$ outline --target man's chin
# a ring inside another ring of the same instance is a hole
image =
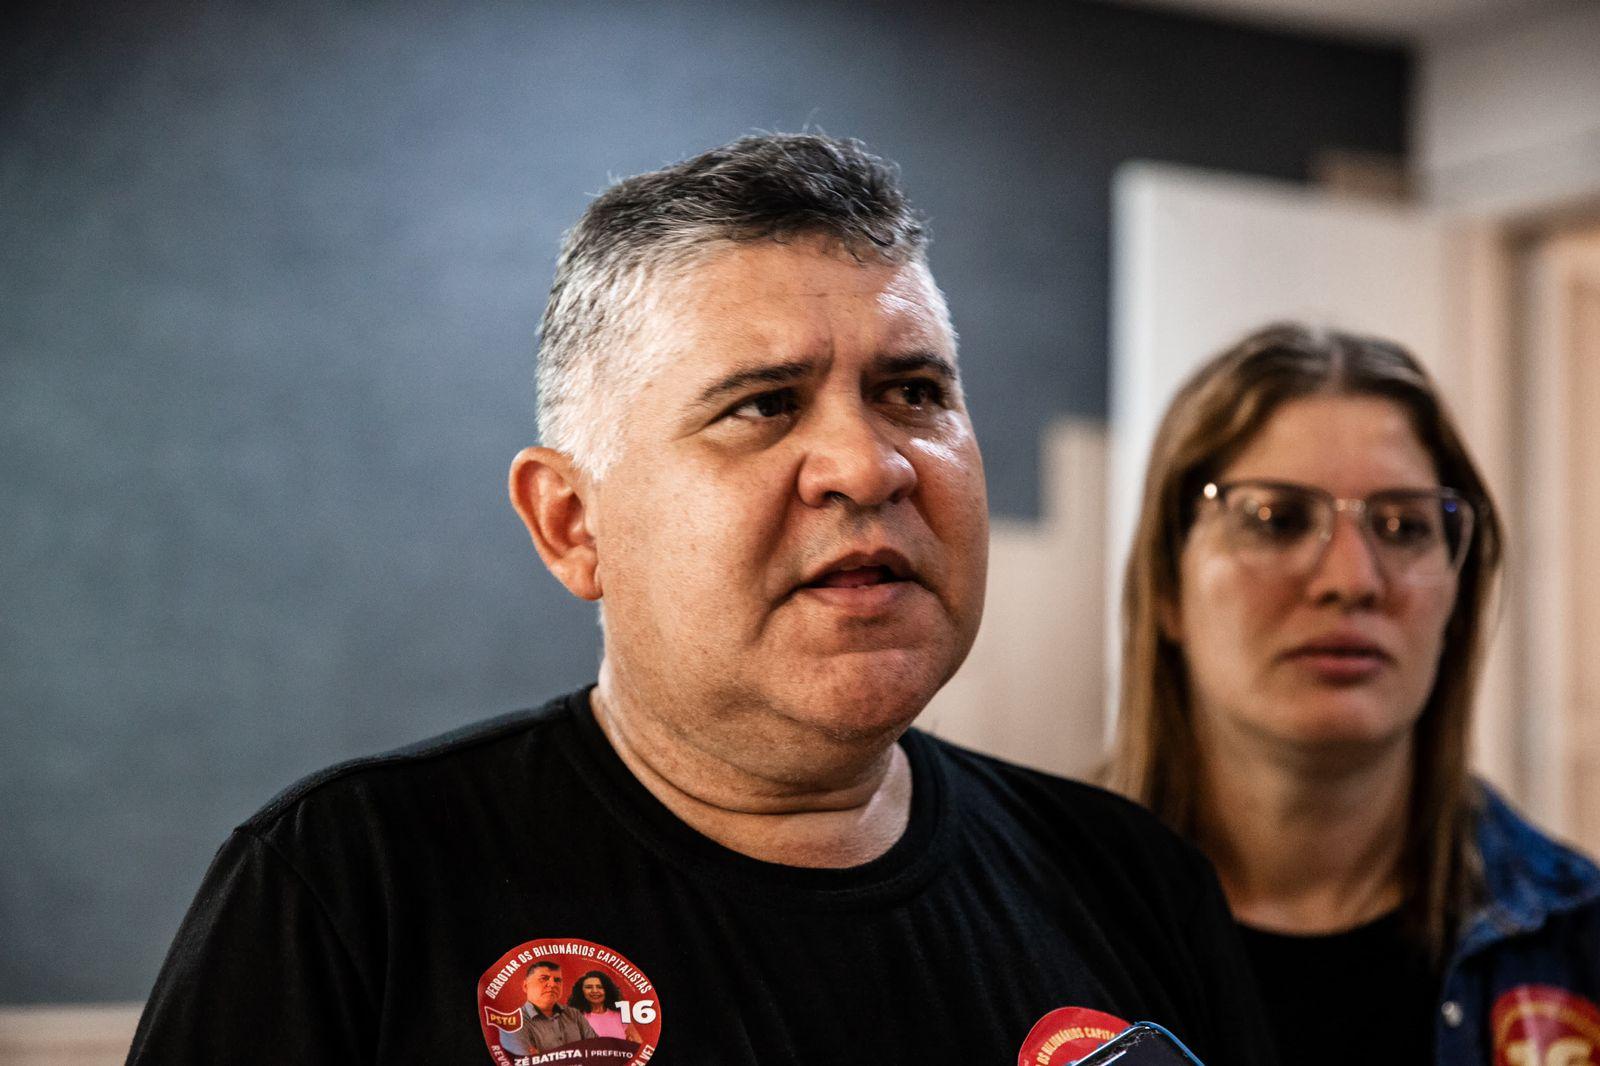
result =
[[[949,672],[916,654],[888,654],[882,652],[830,657],[818,663],[816,669],[798,683],[798,690],[789,694],[790,717],[841,743],[891,743],[912,723],[947,679]]]

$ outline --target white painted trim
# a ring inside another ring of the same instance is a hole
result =
[[[1524,730],[1529,778],[1524,799],[1533,817],[1555,833],[1566,831],[1563,710],[1568,704],[1569,657],[1566,639],[1565,594],[1569,548],[1566,521],[1558,514],[1543,522],[1533,509],[1539,499],[1560,498],[1567,488],[1566,361],[1556,356],[1559,286],[1552,263],[1536,255],[1525,277],[1524,305],[1528,310],[1525,335],[1525,453],[1516,507],[1528,520],[1520,523],[1521,567],[1514,564],[1510,576],[1525,590],[1521,611],[1527,636],[1522,688],[1528,712]]]
[[[1524,682],[1528,780],[1527,803],[1534,817],[1557,834],[1571,838],[1578,832],[1580,765],[1594,736],[1584,726],[1578,680],[1593,649],[1579,643],[1579,598],[1593,582],[1584,580],[1595,563],[1596,552],[1573,535],[1577,521],[1591,529],[1599,519],[1593,492],[1593,470],[1581,466],[1597,442],[1590,412],[1582,406],[1595,382],[1593,367],[1579,367],[1570,325],[1577,286],[1600,289],[1600,239],[1558,236],[1533,249],[1524,272],[1524,339],[1526,386],[1523,414],[1526,436],[1520,507],[1526,558],[1512,572],[1526,587],[1520,610],[1527,635]]]
[[[1501,225],[1481,220],[1449,219],[1446,232],[1450,244],[1445,343],[1455,369],[1452,412],[1483,475],[1507,530],[1508,563],[1518,556],[1520,500],[1515,493],[1518,486],[1518,382],[1515,365],[1514,305],[1517,285],[1510,240]],[[1474,713],[1474,768],[1514,800],[1522,796],[1526,778],[1524,729],[1525,705],[1519,690],[1523,615],[1516,606],[1523,593],[1516,577],[1503,582],[1489,626],[1487,654]]]

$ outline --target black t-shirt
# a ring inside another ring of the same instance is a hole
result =
[[[1240,929],[1259,982],[1281,1062],[1315,1066],[1346,1066],[1355,1061],[1367,1066],[1429,1066],[1434,1060],[1434,1026],[1440,983],[1424,947],[1406,936],[1399,911],[1367,924],[1338,934],[1302,936],[1272,933],[1241,925]]]
[[[912,812],[904,836],[879,859],[851,869],[802,869],[761,862],[723,848],[677,821],[620,763],[580,693],[398,752],[333,768],[290,789],[233,833],[214,861],[159,976],[129,1058],[134,1064],[493,1063],[485,1034],[511,1050],[539,1024],[519,985],[545,950],[591,953],[588,960],[565,956],[567,991],[581,979],[575,966],[606,963],[637,1023],[656,1024],[658,1066],[900,1064],[1011,1065],[1029,1028],[1050,1009],[1072,1005],[1169,1026],[1211,1066],[1268,1062],[1271,1055],[1245,960],[1209,865],[1141,809],[1105,792],[974,754],[913,731],[901,741],[913,774]]]

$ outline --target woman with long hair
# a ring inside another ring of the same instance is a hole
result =
[[[1124,586],[1121,712],[1109,781],[1197,843],[1214,862],[1252,958],[1284,1062],[1545,1065],[1558,1040],[1600,1041],[1600,870],[1540,835],[1468,771],[1471,710],[1500,562],[1503,531],[1484,483],[1428,375],[1405,350],[1385,341],[1282,324],[1256,332],[1204,365],[1174,397],[1154,442]]]
[[[619,989],[606,973],[597,969],[584,973],[573,985],[568,1005],[578,1011],[600,1037],[607,1037],[640,1043],[641,1039],[636,1027],[630,1022],[624,1021],[620,1008],[622,998]]]

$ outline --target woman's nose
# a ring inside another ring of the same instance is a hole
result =
[[[1337,512],[1334,517],[1332,530],[1310,579],[1307,592],[1313,599],[1335,598],[1344,602],[1369,602],[1376,599],[1383,590],[1386,579],[1377,550],[1358,515]]]

